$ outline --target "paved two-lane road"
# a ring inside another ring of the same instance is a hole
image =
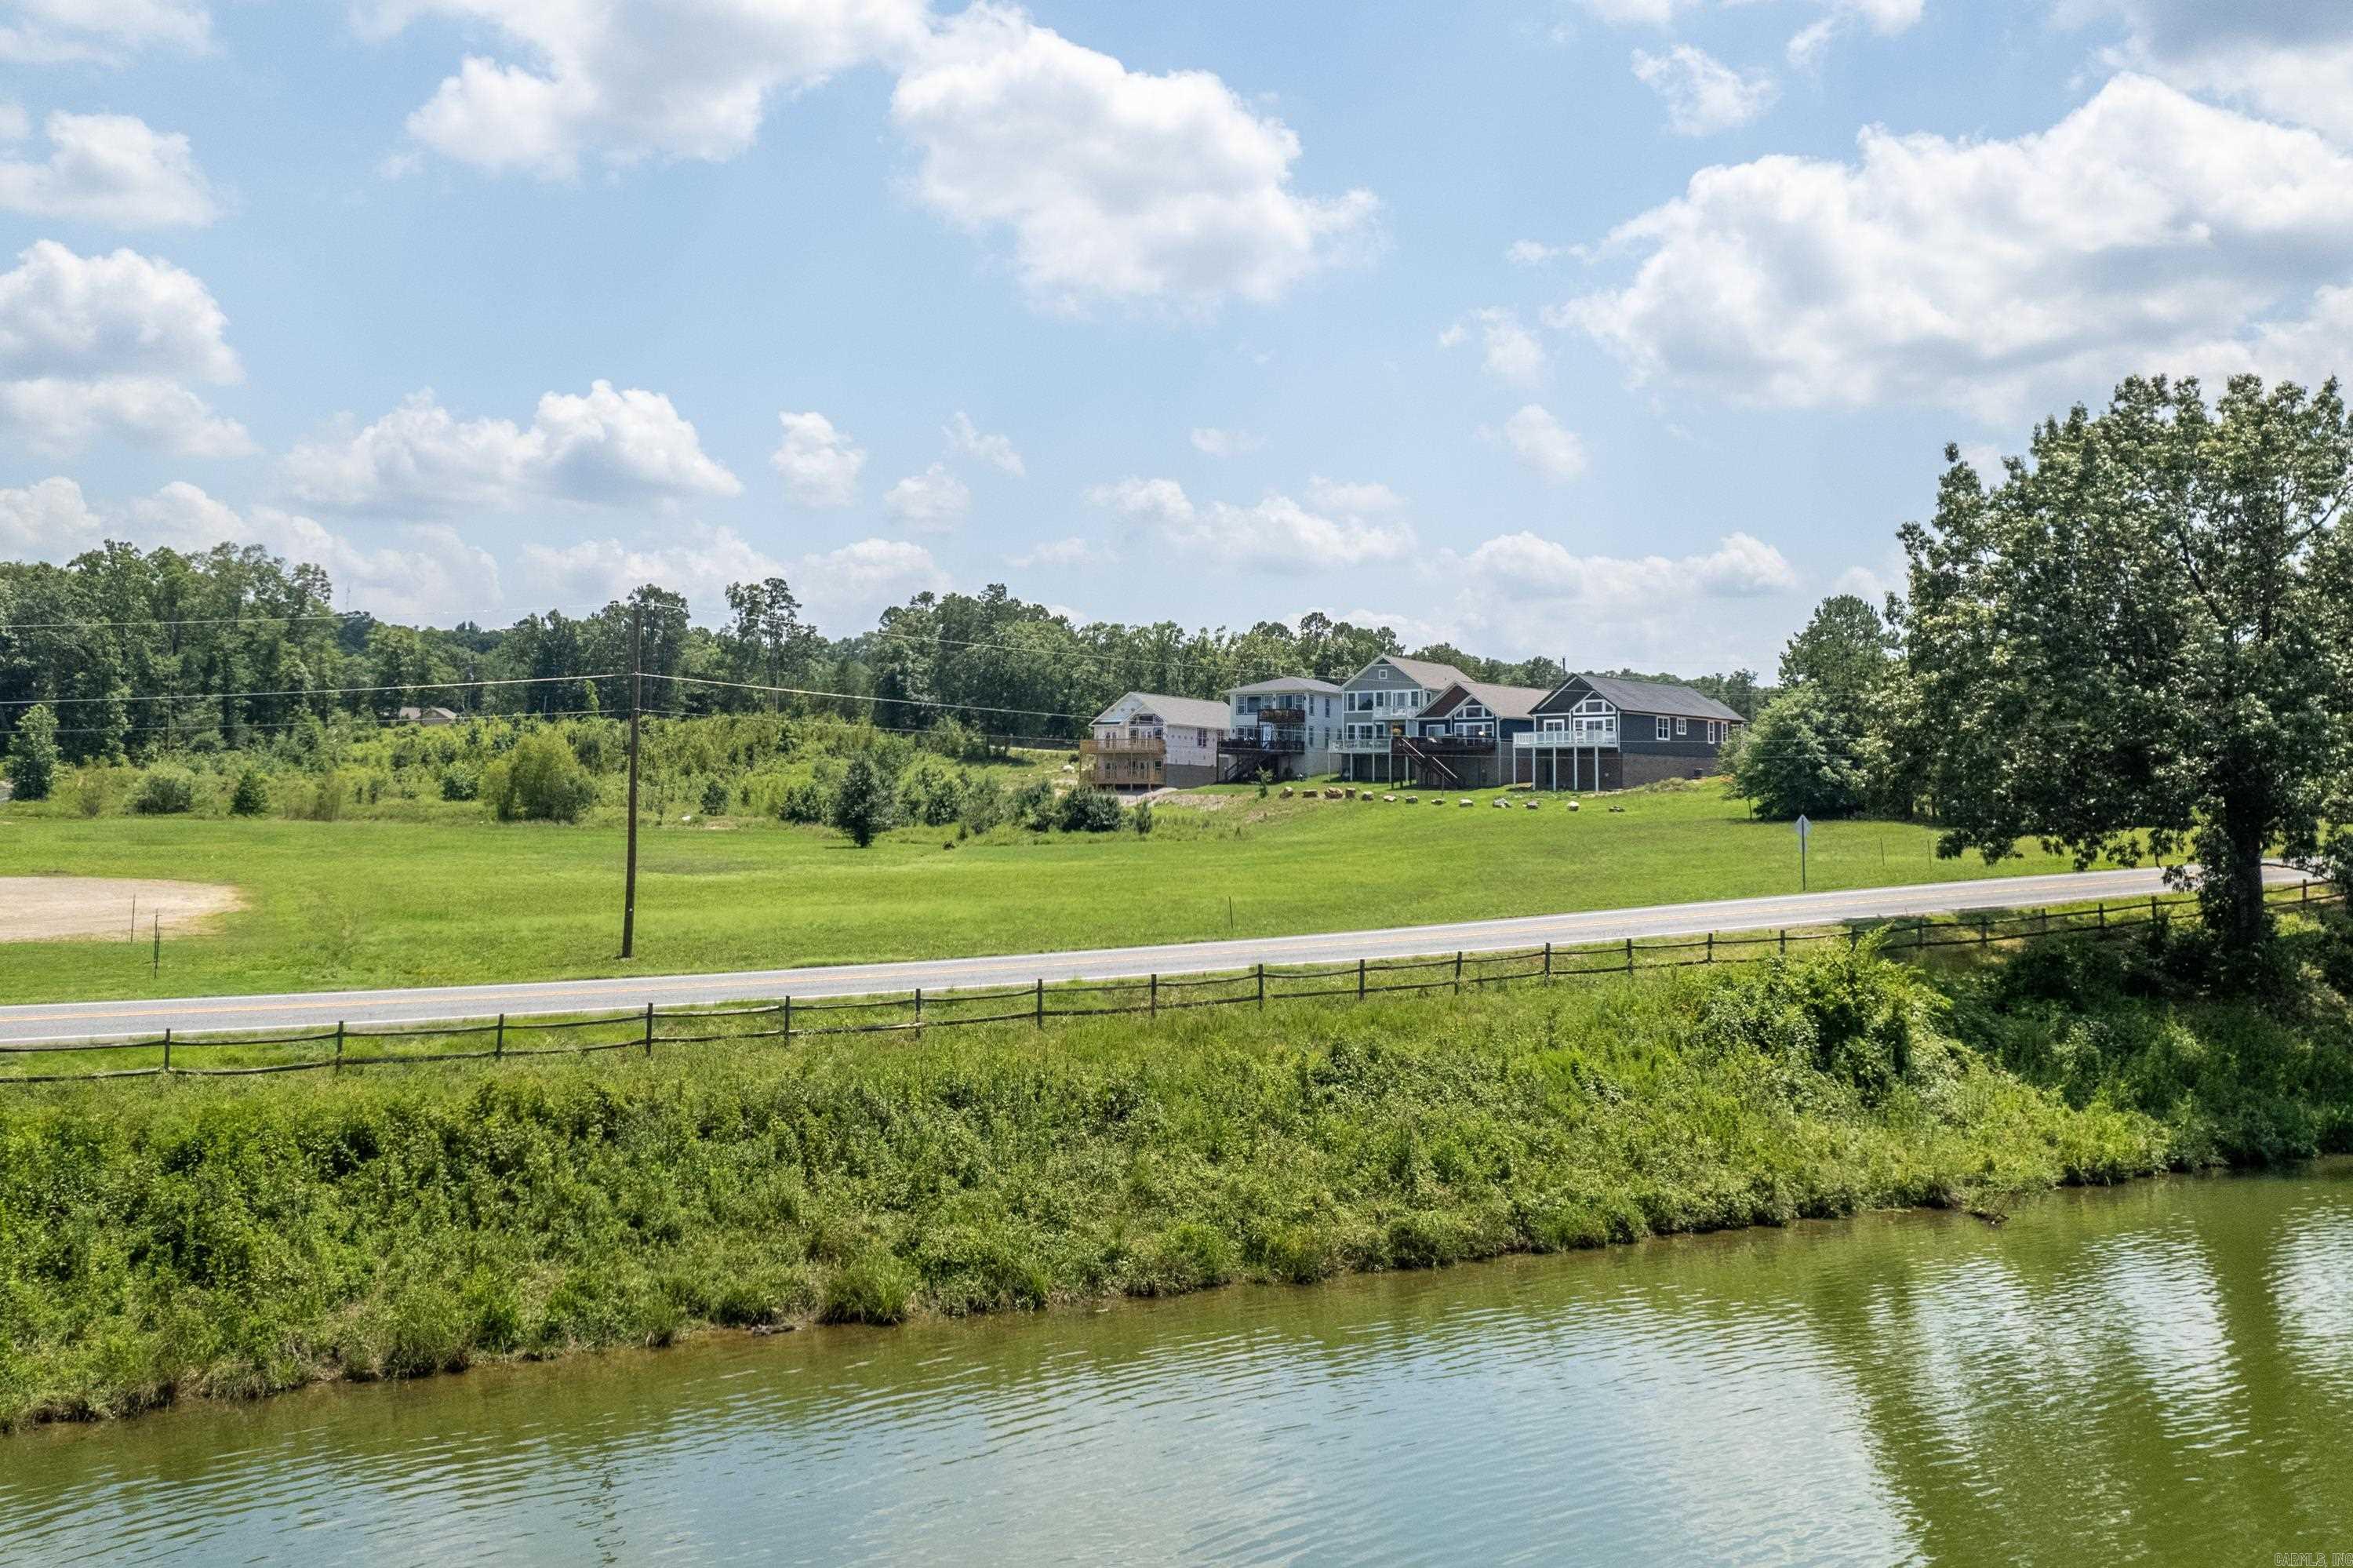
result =
[[[815,999],[910,990],[944,990],[1237,969],[1256,964],[1310,965],[1638,938],[1801,927],[1976,909],[2144,897],[2162,890],[2161,873],[2147,869],[2001,878],[1343,932],[1103,949],[690,975],[637,976],[486,985],[38,1004],[0,1008],[0,1044],[152,1036],[168,1026],[182,1033],[303,1028],[343,1022],[385,1025],[625,1009],[650,1002],[666,1007],[782,998]]]

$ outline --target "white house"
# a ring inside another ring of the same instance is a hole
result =
[[[1229,726],[1229,710],[1224,702],[1130,691],[1090,721],[1090,736],[1082,744],[1082,777],[1098,788],[1124,791],[1200,785],[1219,781],[1219,747]]]
[[[1221,777],[1230,781],[1255,779],[1262,769],[1275,779],[1310,778],[1337,772],[1337,748],[1341,725],[1342,687],[1306,676],[1283,676],[1237,687],[1227,694],[1233,719],[1221,747]]]

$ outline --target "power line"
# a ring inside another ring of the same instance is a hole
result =
[[[865,703],[891,703],[921,707],[1069,719],[1079,723],[1090,723],[1090,716],[1053,710],[1037,710],[938,701],[902,696],[867,695],[670,674],[659,674],[649,672],[644,677],[691,684]]]
[[[625,678],[626,672],[539,677],[521,677],[465,681],[425,681],[400,684],[254,692],[135,694],[0,700],[0,707],[57,706],[111,702],[132,703],[191,702],[289,697],[308,697],[396,693],[423,694],[461,690]]]

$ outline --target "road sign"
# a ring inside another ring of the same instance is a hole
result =
[[[1795,821],[1795,830],[1801,842],[1810,837],[1811,823],[1807,816],[1800,814]]]

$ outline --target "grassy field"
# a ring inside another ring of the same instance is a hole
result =
[[[28,1087],[0,1097],[0,1422],[121,1414],[183,1396],[259,1394],[319,1379],[420,1375],[488,1359],[667,1341],[699,1328],[1025,1308],[1111,1294],[1172,1294],[1240,1278],[1287,1281],[1909,1204],[1998,1208],[2006,1193],[2188,1166],[2287,1159],[2353,1146],[2353,1043],[2335,993],[2274,994],[2267,1008],[2154,1001],[2129,952],[2059,943],[2010,962],[1959,961],[1929,975],[1840,947],[1782,965],[1670,972],[1447,999],[1319,1004],[850,1039],[531,1065],[421,1067],[318,1078]]]
[[[861,853],[834,832],[765,821],[667,826],[642,833],[637,969],[669,972],[935,957],[1309,932],[1773,894],[1797,888],[1796,841],[1788,824],[1752,821],[1741,802],[1713,785],[1590,800],[1575,815],[1548,800],[1536,811],[1420,806],[1259,798],[1247,789],[1161,808],[1153,834],[1030,834],[1008,828],[958,842],[955,830],[898,830]],[[166,936],[159,975],[144,941],[26,942],[0,946],[0,1002],[576,977],[628,972],[616,959],[623,838],[619,827],[497,824],[474,807],[417,803],[419,820],[345,821],[74,816],[0,810],[0,875],[61,874],[173,878],[237,885],[248,906],[201,932]],[[1994,865],[1934,857],[1931,829],[1911,823],[1841,822],[1819,826],[1810,848],[1810,886],[1830,889],[2066,870],[2069,863],[2034,852]]]

